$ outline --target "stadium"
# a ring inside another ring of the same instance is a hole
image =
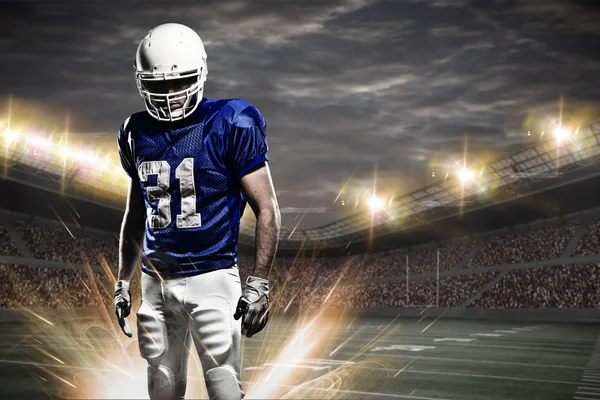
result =
[[[389,201],[372,198],[371,207],[322,227],[310,229],[282,228],[277,259],[271,273],[274,316],[261,340],[244,341],[243,368],[249,398],[472,399],[600,399],[600,225],[600,121],[572,129],[558,129],[539,142],[494,161],[476,171],[464,165],[438,182]],[[124,341],[112,312],[112,295],[118,258],[118,234],[125,203],[124,174],[114,156],[85,151],[27,126],[4,121],[0,146],[4,168],[0,186],[0,256],[2,325],[1,398],[144,398],[145,370],[134,340]],[[254,222],[244,218],[239,238],[240,272],[243,282],[254,255]],[[187,396],[207,398],[200,373],[194,372]],[[124,373],[111,361],[111,353],[125,349],[131,369]],[[134,308],[139,302],[139,270],[132,289]],[[194,356],[189,365],[199,366]]]

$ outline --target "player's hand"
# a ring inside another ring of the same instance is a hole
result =
[[[132,338],[132,332],[129,326],[127,318],[129,316],[131,308],[131,298],[129,288],[129,281],[118,280],[115,285],[114,301],[115,307],[115,312],[120,326],[122,330],[128,337]]]
[[[269,316],[269,306],[268,302],[269,288],[268,280],[249,276],[246,282],[247,286],[239,300],[234,316],[235,321],[242,318],[241,334],[250,337],[262,330],[267,324]]]

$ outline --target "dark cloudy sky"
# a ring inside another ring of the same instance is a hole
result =
[[[204,40],[208,54],[209,72],[205,95],[212,98],[244,98],[257,106],[267,118],[271,166],[282,209],[331,207],[345,180],[352,176],[348,193],[371,187],[376,167],[378,191],[400,194],[432,182],[431,169],[439,169],[463,152],[465,136],[472,156],[525,144],[529,120],[538,121],[556,112],[561,95],[569,112],[581,119],[591,118],[600,98],[600,8],[597,1],[553,0],[461,0],[329,1],[171,2],[97,1],[40,1],[0,2],[0,95],[31,101],[71,115],[72,131],[106,133],[106,141],[113,145],[117,126],[131,113],[144,108],[133,81],[131,62],[138,42],[154,25],[174,21],[194,27]],[[313,213],[305,218],[302,227],[321,225],[333,220],[333,213]],[[286,213],[285,224],[293,224],[295,213]]]

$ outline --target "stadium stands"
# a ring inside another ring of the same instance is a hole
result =
[[[600,218],[589,220],[582,217],[563,223],[538,227],[501,234],[491,232],[484,236],[410,248],[385,251],[358,256],[333,259],[278,259],[271,274],[273,298],[277,306],[332,307],[377,308],[419,306],[501,308],[600,308],[600,262],[575,262],[582,257],[600,255],[599,229]],[[0,255],[10,257],[11,262],[0,263],[0,279],[7,283],[0,290],[0,308],[58,308],[93,307],[100,301],[110,304],[118,257],[118,245],[114,234],[69,226],[40,219],[26,220],[22,218],[4,216],[0,228]],[[46,268],[27,265],[32,259],[22,256],[5,227],[6,223],[13,227],[35,258],[63,262],[63,268]],[[560,261],[566,246],[584,219],[588,228],[575,247],[569,263]],[[93,264],[100,264],[103,257],[113,274],[89,270],[82,266],[87,258]],[[241,259],[240,274],[243,282],[252,269],[247,259]],[[136,298],[139,279],[139,271],[134,281],[132,292]],[[545,266],[538,265],[544,260],[560,260]],[[15,264],[15,256],[24,261]],[[280,296],[285,287],[286,297]]]
[[[108,235],[93,234],[83,230],[73,232],[65,226],[54,224],[32,224],[23,220],[15,220],[14,226],[27,246],[37,258],[74,263],[80,263],[84,262],[83,254],[85,255],[91,263],[96,264],[102,263],[97,254],[102,253],[110,265],[117,265],[118,257],[118,249],[115,242],[111,243],[107,239]]]
[[[598,249],[600,249],[600,218],[596,217],[592,222],[587,229],[587,230],[575,249],[572,255],[582,255],[580,256],[598,254]]]
[[[10,236],[8,234],[4,226],[0,222],[0,254],[4,255],[15,256],[19,256],[21,255]]]
[[[488,291],[472,303],[468,307],[498,308],[600,308],[600,263],[591,265],[574,265],[518,270],[510,271]]]

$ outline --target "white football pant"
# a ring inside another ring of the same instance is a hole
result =
[[[211,400],[239,400],[244,398],[240,377],[241,327],[241,320],[235,321],[233,317],[237,303],[241,295],[241,286],[238,267],[222,269],[187,277],[183,276],[161,280],[143,272],[141,281],[142,295],[142,303],[137,315],[137,323],[139,346],[142,357],[148,361],[148,389],[151,400],[176,399],[184,399],[187,381],[187,366],[192,338],[201,362],[208,394]]]

